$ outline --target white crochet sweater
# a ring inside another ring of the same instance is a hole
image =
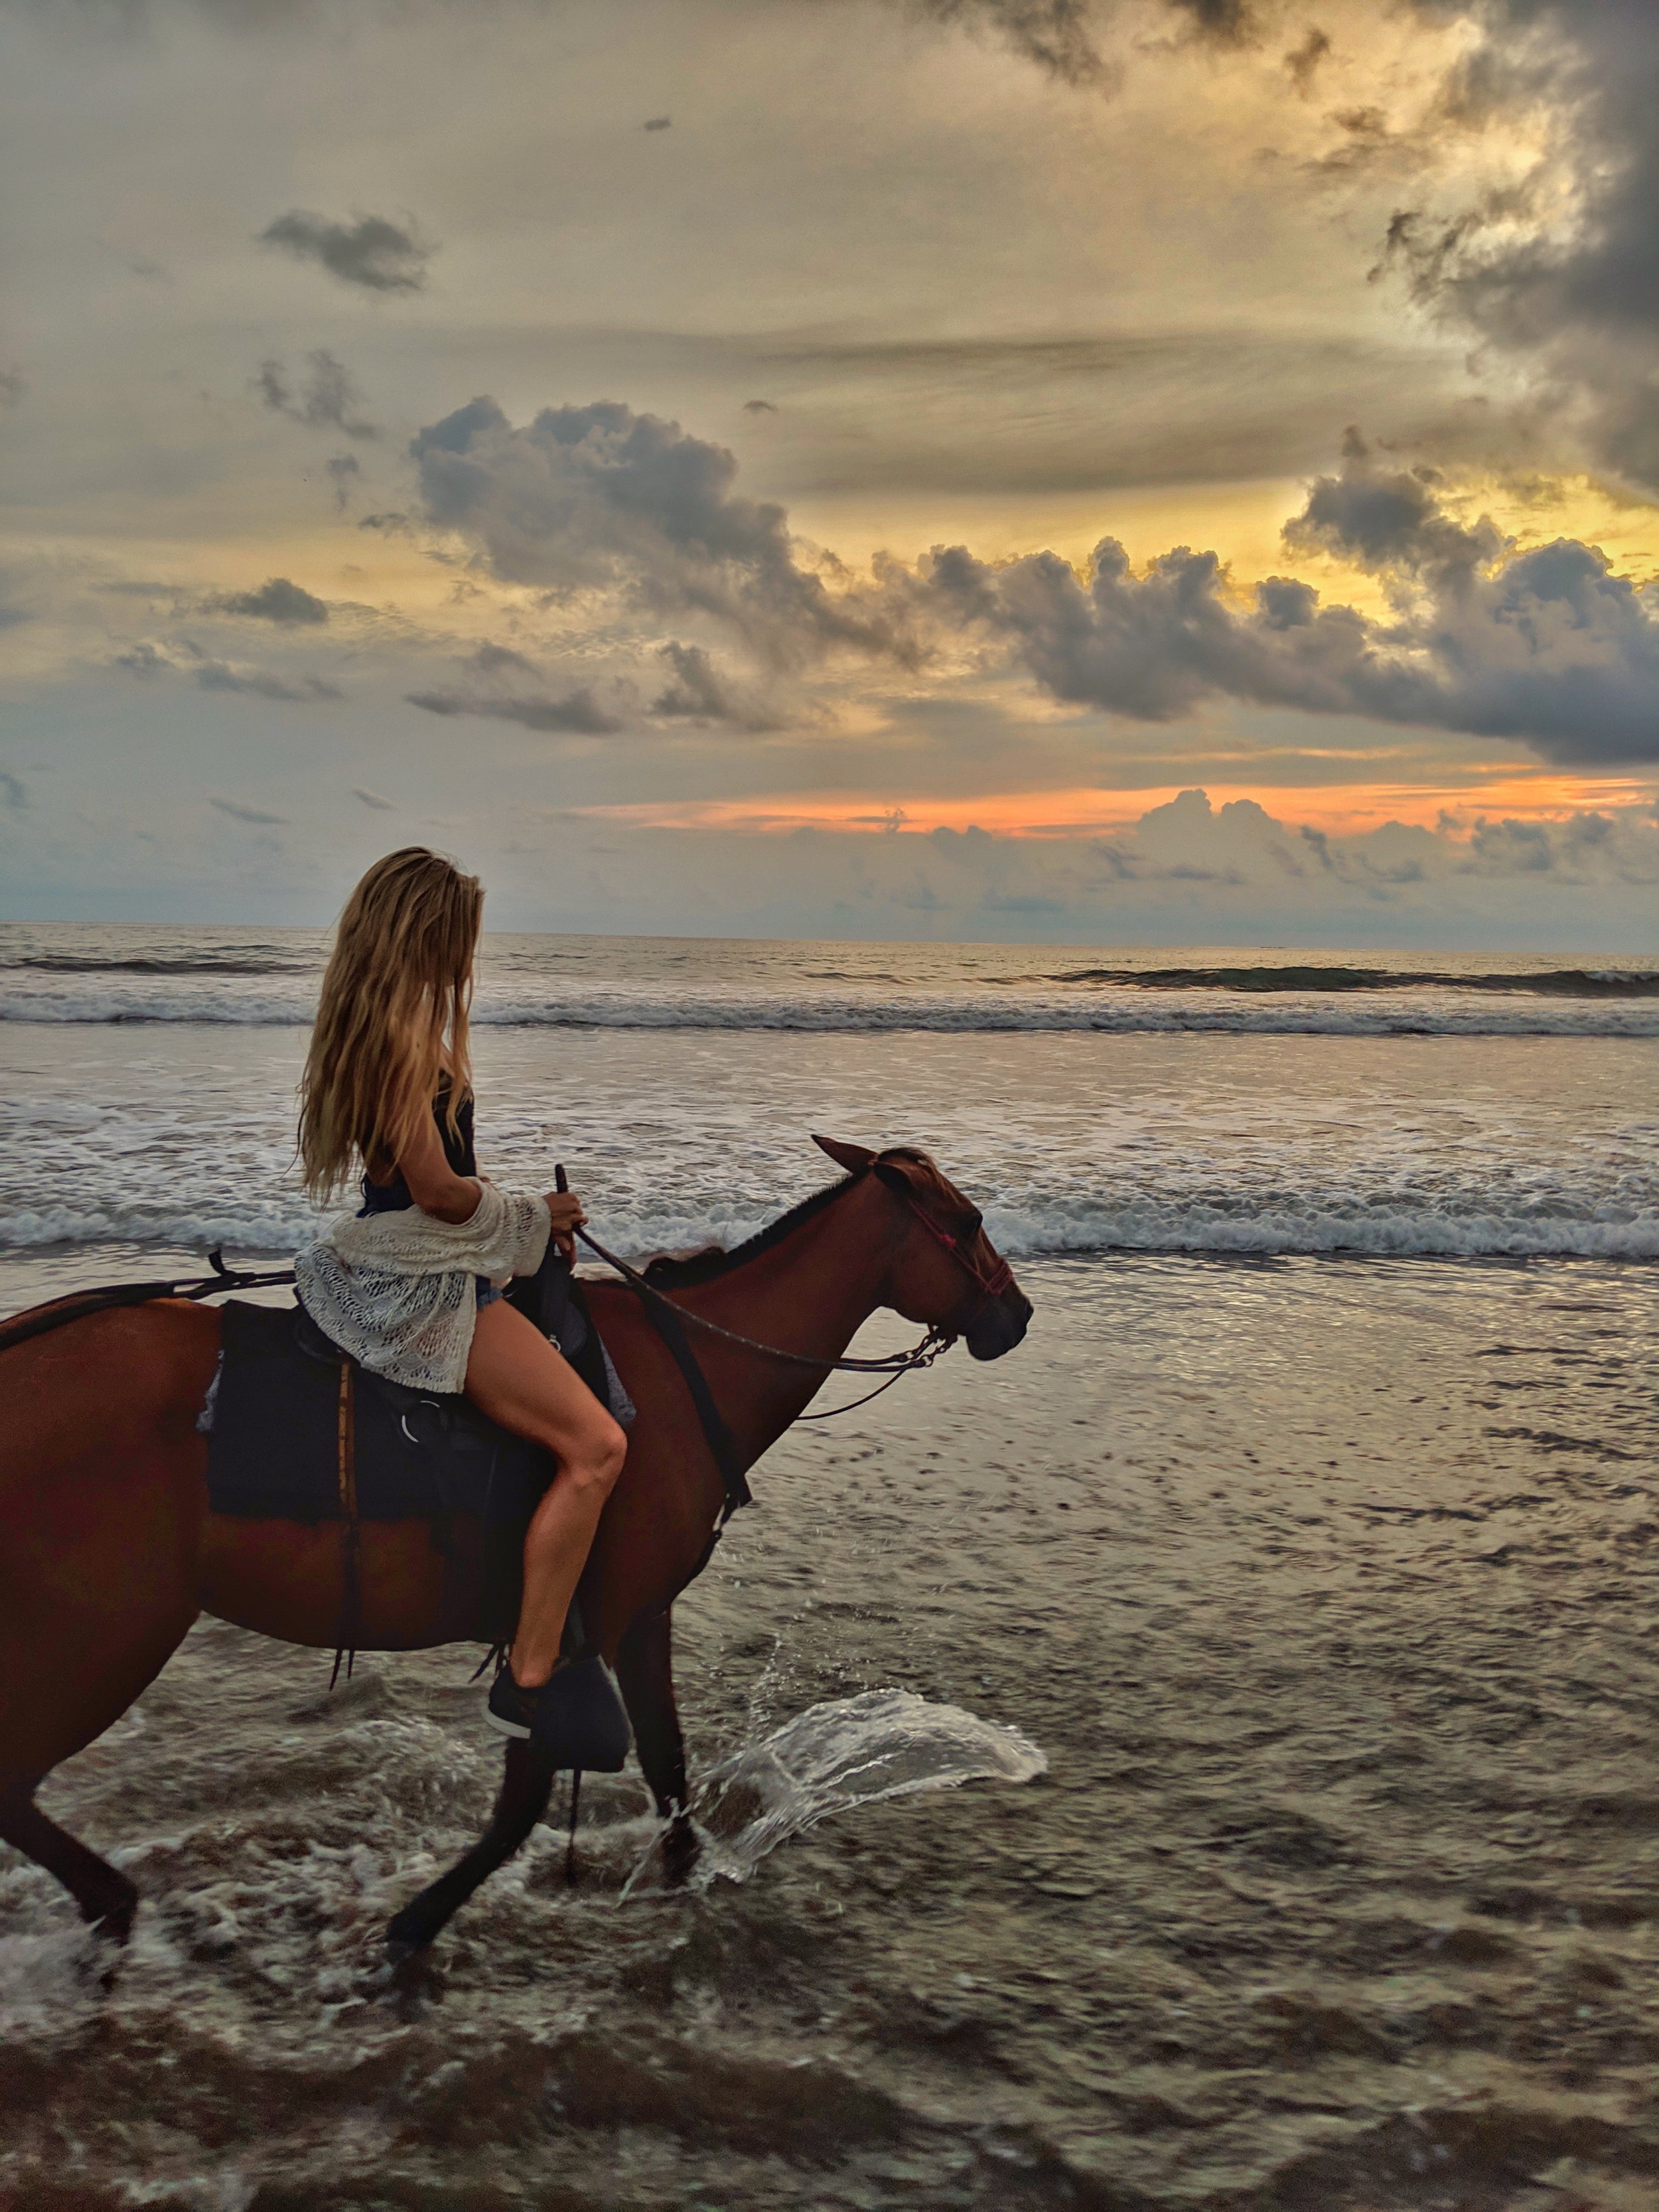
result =
[[[415,1207],[368,1215],[343,1214],[295,1260],[296,1284],[306,1312],[329,1339],[368,1370],[410,1387],[445,1394],[462,1391],[477,1311],[476,1279],[483,1275],[498,1285],[537,1271],[544,1255],[551,1227],[546,1202],[540,1196],[508,1194],[485,1182],[475,1213],[462,1224],[448,1224]]]

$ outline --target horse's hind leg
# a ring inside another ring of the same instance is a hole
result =
[[[548,1806],[555,1771],[533,1754],[526,1741],[514,1740],[507,1747],[502,1784],[488,1831],[465,1856],[394,1917],[386,1931],[387,1950],[394,1964],[401,1964],[430,1944],[455,1912],[485,1880],[517,1851]]]
[[[0,1781],[0,1838],[51,1874],[70,1892],[83,1917],[102,1935],[123,1944],[128,1939],[140,1896],[132,1881],[53,1822],[34,1804],[33,1780]]]
[[[688,1789],[684,1742],[678,1718],[672,1678],[671,1609],[666,1607],[638,1619],[627,1631],[617,1652],[617,1669],[642,1771],[653,1793],[659,1815],[670,1823],[664,1842],[665,1859],[671,1881],[684,1881],[697,1857],[699,1846],[688,1809]]]

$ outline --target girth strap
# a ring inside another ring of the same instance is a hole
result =
[[[362,1547],[356,1463],[355,1399],[355,1364],[349,1358],[340,1355],[337,1426],[338,1498],[342,1526],[342,1609],[331,1690],[337,1680],[343,1662],[348,1680],[351,1680],[362,1621]]]
[[[706,1440],[718,1468],[725,1490],[725,1501],[720,1521],[722,1527],[734,1511],[753,1502],[734,1439],[713,1397],[706,1378],[689,1344],[675,1304],[653,1287],[636,1283],[632,1285],[674,1360],[692,1397]]]

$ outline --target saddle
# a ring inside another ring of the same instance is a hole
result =
[[[510,1641],[520,1608],[524,1533],[557,1468],[554,1456],[489,1419],[461,1396],[419,1391],[365,1371],[325,1337],[298,1304],[277,1309],[231,1299],[221,1308],[222,1360],[202,1422],[209,1437],[208,1488],[210,1510],[235,1517],[302,1522],[426,1520],[441,1552],[452,1551],[451,1519],[464,1515],[479,1522],[484,1540],[477,1640]],[[556,1343],[597,1396],[624,1425],[634,1413],[592,1325],[581,1289],[563,1255],[551,1248],[540,1272],[512,1285],[508,1298]]]

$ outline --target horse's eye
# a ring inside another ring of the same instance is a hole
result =
[[[971,1209],[967,1214],[962,1233],[964,1241],[970,1241],[979,1234],[983,1225],[983,1215],[976,1209]]]

